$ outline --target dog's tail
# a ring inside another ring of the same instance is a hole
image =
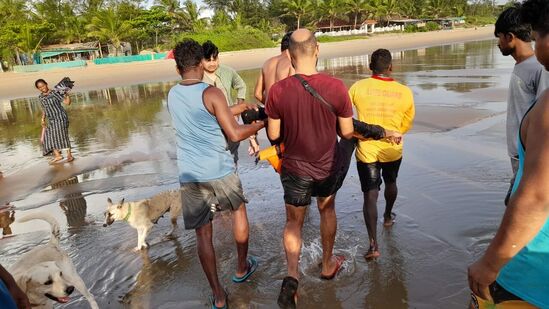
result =
[[[60,232],[59,225],[56,219],[52,216],[46,213],[41,212],[39,213],[35,213],[27,215],[19,219],[18,222],[22,223],[33,220],[41,220],[45,221],[50,224],[51,229],[51,233],[50,242],[56,244],[60,243],[59,242]]]

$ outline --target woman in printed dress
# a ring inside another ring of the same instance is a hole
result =
[[[42,141],[43,147],[43,156],[53,153],[54,157],[49,163],[57,163],[63,159],[61,152],[65,148],[67,157],[67,162],[73,161],[74,159],[71,153],[71,148],[68,131],[69,121],[67,113],[61,104],[70,105],[71,101],[68,95],[68,89],[49,89],[47,83],[42,79],[35,81],[35,87],[40,91],[39,100],[43,109],[42,120],[42,126],[45,130]]]

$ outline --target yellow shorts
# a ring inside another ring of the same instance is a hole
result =
[[[496,304],[490,301],[481,298],[472,293],[471,294],[471,301],[470,308],[473,309],[535,309],[538,308],[524,301],[520,300],[514,300],[504,301],[500,303]]]

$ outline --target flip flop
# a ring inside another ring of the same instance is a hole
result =
[[[223,307],[217,307],[215,304],[215,298],[212,294],[212,296],[210,296],[210,301],[212,304],[212,305],[211,309],[228,309],[228,294],[229,293],[225,292],[226,299],[225,304]]]
[[[346,260],[345,256],[341,255],[335,255],[336,262],[336,266],[335,269],[332,274],[328,275],[325,275],[321,274],[320,277],[321,279],[326,280],[332,280],[337,274],[340,271],[344,261]]]
[[[258,263],[255,257],[251,256],[248,256],[247,260],[248,266],[248,268],[246,274],[241,277],[233,276],[231,280],[235,283],[242,283],[246,281],[256,270],[258,266]]]
[[[384,217],[383,227],[390,227],[394,225],[396,217],[396,213],[392,212],[390,217],[388,221],[387,218]]]
[[[296,309],[296,303],[298,284],[298,280],[290,276],[288,276],[283,279],[281,290],[277,302],[280,308],[285,309]]]

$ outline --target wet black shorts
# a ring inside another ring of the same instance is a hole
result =
[[[295,206],[307,206],[311,204],[311,197],[327,197],[333,194],[341,187],[342,181],[334,174],[323,180],[317,181],[310,177],[293,175],[289,173],[284,169],[283,169],[280,176],[284,192],[284,199],[285,203]]]
[[[385,183],[392,183],[396,182],[398,175],[399,169],[401,164],[402,158],[398,160],[390,162],[384,162],[364,163],[357,160],[357,168],[360,180],[362,192],[366,192],[375,189],[380,189],[382,182],[382,178]]]
[[[503,303],[507,301],[523,301],[521,298],[513,294],[505,289],[500,285],[496,281],[489,286],[490,294],[493,300],[493,304],[498,304]],[[486,302],[486,301],[477,296],[473,293],[471,293],[471,308],[475,309],[486,308],[486,306],[481,307],[479,303]],[[521,308],[518,305],[517,308]]]
[[[295,206],[306,206],[310,205],[312,197],[327,197],[336,193],[341,187],[348,171],[352,155],[356,145],[356,139],[346,140],[341,139],[338,144],[338,158],[335,170],[330,176],[322,180],[315,180],[310,177],[293,175],[283,168],[280,175],[284,193],[284,197],[285,203]]]
[[[505,289],[500,285],[496,282],[495,282],[489,286],[490,292],[495,304],[497,304],[505,301],[516,300],[522,300],[521,298],[513,294]]]

